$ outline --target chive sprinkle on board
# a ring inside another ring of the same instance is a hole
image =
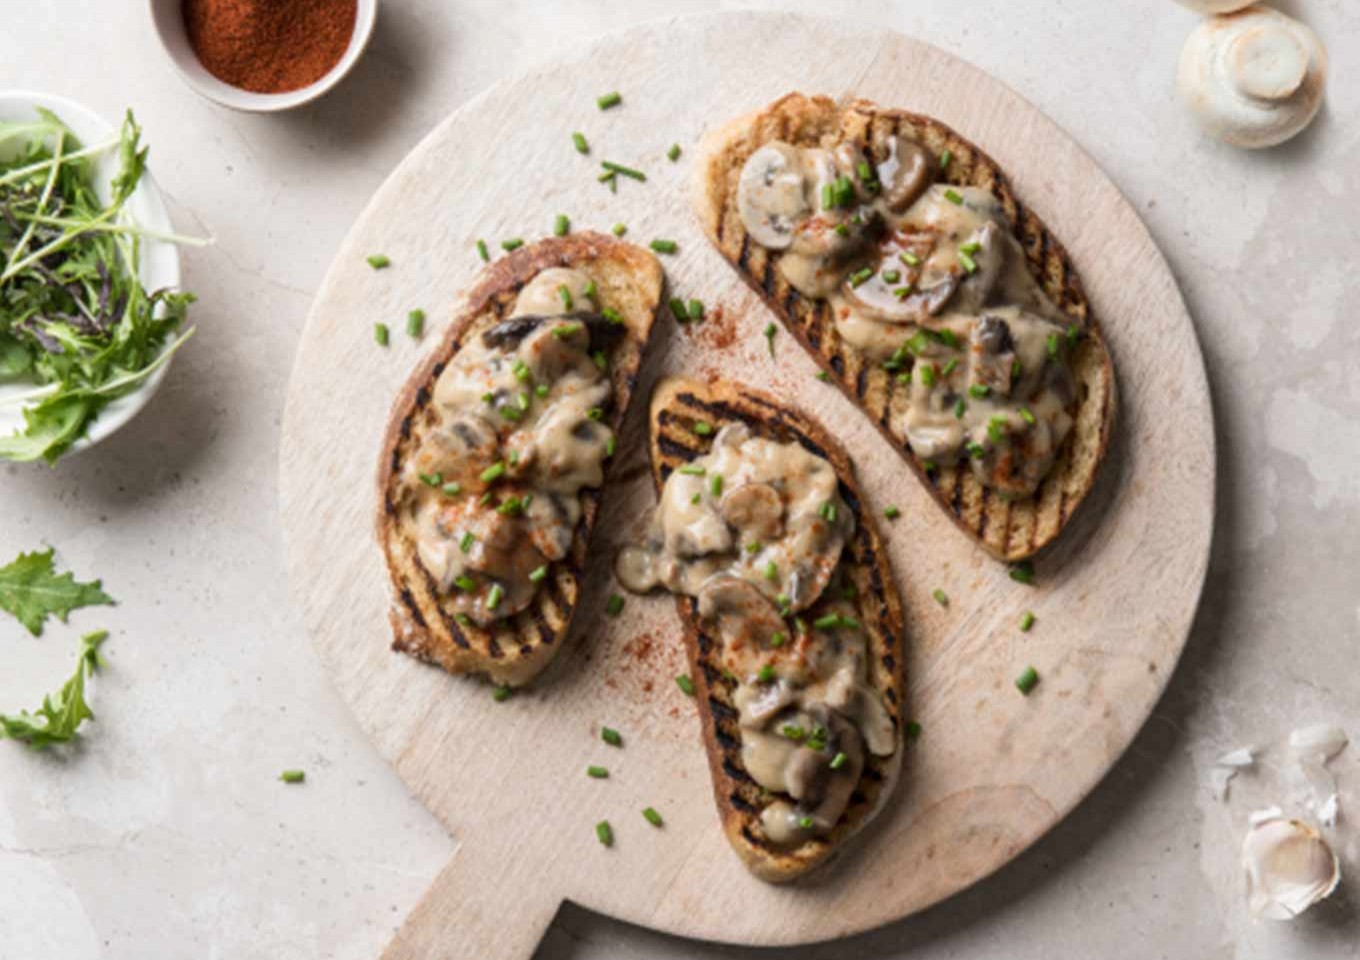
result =
[[[621,735],[616,729],[601,726],[601,738],[605,743],[615,747],[621,747],[624,743]]]
[[[374,328],[374,339],[377,344],[384,347],[388,346],[389,342],[389,329],[386,324],[380,323],[375,323]]]
[[[618,105],[623,101],[620,93],[616,91],[612,91],[597,98],[597,105],[600,110],[606,110]]]
[[[589,145],[585,136],[579,132],[573,132],[571,136],[576,150],[582,154],[589,154]]]
[[[606,605],[606,612],[609,616],[614,617],[618,616],[624,608],[625,604],[625,598],[617,594],[612,594],[608,599]]]
[[[682,674],[675,678],[677,685],[683,693],[691,697],[695,695],[695,690],[692,679],[686,674]]]
[[[614,840],[614,835],[609,821],[605,820],[596,823],[595,830],[598,841],[605,847],[612,847]]]
[[[373,254],[366,258],[368,264],[375,270],[383,269],[389,266],[391,262],[389,257],[383,254]]]
[[[933,591],[932,595],[936,602],[943,607],[948,607],[950,602],[949,598],[943,589],[937,588]]]
[[[564,214],[558,214],[555,219],[553,232],[555,236],[561,237],[566,236],[570,228],[570,219]]]
[[[681,154],[681,148],[678,143],[671,145],[667,152],[668,159],[672,162],[676,162],[679,158]]]
[[[1028,666],[1015,681],[1015,684],[1022,694],[1027,695],[1035,688],[1039,681],[1039,676],[1034,667]]]
[[[305,782],[305,771],[296,769],[292,769],[282,771],[279,778],[283,783],[294,784]]]
[[[487,245],[483,239],[478,239],[476,242],[476,248],[479,258],[484,261],[489,261],[490,257]]]
[[[647,807],[642,810],[642,816],[653,826],[658,828],[662,827],[664,822],[662,816],[653,807]]]
[[[1029,632],[1032,628],[1036,620],[1036,618],[1032,611],[1025,611],[1022,615],[1019,624],[1019,629],[1023,632]]]
[[[677,252],[678,246],[676,241],[668,239],[653,239],[650,244],[650,248],[657,253],[670,254]]]
[[[617,237],[622,237],[627,231],[626,225],[622,223],[615,223],[611,229],[611,232]]]
[[[407,318],[407,331],[408,335],[414,338],[420,338],[423,334],[426,315],[424,310],[418,308],[410,311]]]
[[[589,765],[586,771],[588,776],[595,779],[603,779],[608,778],[609,773],[606,767],[595,765]]]
[[[499,703],[507,701],[512,695],[512,691],[510,687],[506,685],[500,685],[492,688],[492,695],[493,701]]]
[[[512,238],[501,242],[501,248],[507,252],[511,252],[522,246],[524,242],[522,238]]]
[[[1023,561],[1011,567],[1009,575],[1012,580],[1026,585],[1034,585],[1035,581],[1035,574],[1033,564],[1029,561]]]

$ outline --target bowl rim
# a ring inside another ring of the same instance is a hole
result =
[[[90,448],[115,433],[135,417],[154,396],[166,376],[174,357],[170,356],[135,389],[108,404],[62,455],[68,457]],[[83,139],[89,140],[91,132],[98,136],[113,136],[119,128],[94,109],[62,95],[24,89],[0,89],[0,104],[14,104],[31,109],[38,106],[51,111]],[[165,287],[180,288],[182,279],[180,252],[174,243],[148,238],[144,243],[140,274],[143,284],[150,288]],[[164,234],[174,234],[174,228],[162,195],[148,166],[128,203],[138,209],[138,220],[144,226]],[[154,252],[155,264],[149,268]]]
[[[312,102],[331,90],[350,72],[367,48],[376,20],[378,0],[356,0],[356,21],[350,42],[341,58],[326,74],[307,86],[283,93],[267,94],[245,90],[218,79],[201,64],[189,43],[180,14],[183,0],[147,0],[147,7],[158,42],[182,80],[193,90],[208,100],[241,112],[264,113],[284,111]]]

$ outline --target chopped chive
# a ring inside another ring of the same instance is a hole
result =
[[[905,264],[909,266],[919,266],[921,263],[921,259],[911,251],[904,251],[899,254],[899,259]]]
[[[989,438],[995,443],[1000,443],[1004,437],[1008,423],[1007,419],[1003,416],[998,415],[990,418],[987,425],[987,430]]]
[[[616,730],[612,728],[602,726],[600,731],[602,740],[609,745],[617,747],[621,747],[623,742],[621,734]]]
[[[604,414],[603,408],[593,407],[588,409],[586,414],[588,418],[593,421],[602,421]]]
[[[389,266],[391,262],[389,257],[383,254],[374,254],[366,258],[367,263],[374,269],[383,269]]]
[[[529,394],[521,392],[516,395],[516,404],[519,409],[527,412],[531,405]]]
[[[502,460],[486,468],[480,475],[480,480],[485,483],[491,483],[503,476],[507,471],[506,465]]]
[[[550,389],[547,384],[537,384],[534,389],[535,395],[541,398],[549,396]]]
[[[912,376],[910,372],[904,372],[899,374],[896,376],[896,380],[899,384],[908,385],[912,382]]]
[[[880,273],[885,283],[891,284],[895,284],[899,282],[901,274],[899,270],[885,270]]]
[[[583,293],[586,297],[593,298],[597,296],[598,288],[595,280],[588,280],[583,290]]]
[[[958,192],[951,188],[947,188],[944,192],[945,199],[956,205],[962,205],[964,201],[962,196]]]
[[[773,322],[769,322],[765,328],[763,334],[767,342],[768,349],[771,357],[775,357],[775,338],[777,334],[777,327]]]
[[[410,311],[407,318],[407,331],[408,335],[415,338],[419,338],[423,335],[426,316],[424,309],[417,308]]]
[[[534,583],[540,582],[546,578],[548,571],[547,565],[542,565],[531,571],[527,578]]]
[[[936,370],[934,364],[923,364],[920,369],[921,383],[927,387],[934,387],[936,379]]]
[[[474,590],[476,586],[476,582],[472,578],[465,575],[461,575],[453,580],[453,584],[461,591],[466,592],[470,592]]]
[[[493,584],[488,592],[486,600],[486,606],[488,610],[495,610],[499,605],[504,595],[504,590],[500,584]]]
[[[965,448],[972,457],[981,459],[985,454],[985,450],[978,442],[969,442]]]
[[[1036,619],[1032,611],[1027,610],[1021,616],[1019,624],[1019,629],[1023,632],[1029,632],[1034,624]]]
[[[595,830],[598,841],[605,847],[612,847],[614,842],[614,836],[611,825],[606,819],[596,824]]]
[[[1019,379],[1023,371],[1023,366],[1020,359],[1016,358],[1012,363],[1011,372],[1012,379]]]
[[[426,485],[432,487],[438,487],[443,481],[443,474],[437,472],[432,474],[419,474],[420,481]]]
[[[847,280],[852,288],[856,288],[861,285],[873,276],[874,270],[869,267],[865,267],[851,274]]]
[[[1080,327],[1075,323],[1068,326],[1066,333],[1066,338],[1069,346],[1075,346],[1079,339],[1081,334]]]
[[[969,387],[969,394],[976,398],[986,398],[990,393],[990,387],[984,384],[974,384]]]
[[[1033,565],[1031,561],[1026,560],[1012,566],[1009,572],[1010,578],[1015,581],[1027,585],[1033,585],[1035,581],[1035,574]]]
[[[599,779],[608,778],[609,774],[605,767],[596,765],[591,765],[586,768],[587,775],[592,778]]]
[[[1015,681],[1015,685],[1023,695],[1028,695],[1039,682],[1039,676],[1034,667],[1028,666]]]
[[[706,422],[702,421],[696,421],[692,426],[692,430],[696,435],[703,436],[709,436],[714,432],[714,428]]]
[[[914,720],[906,722],[905,729],[906,735],[913,740],[920,737],[923,728],[920,723]]]
[[[967,273],[972,274],[976,272],[978,268],[977,264],[973,257],[961,249],[957,253],[957,259],[963,266]]]
[[[524,242],[522,238],[512,238],[501,242],[501,248],[507,252],[510,252],[522,246]]]
[[[837,509],[834,503],[828,501],[822,504],[819,510],[819,515],[828,522],[835,522],[837,514]]]
[[[1036,420],[1035,415],[1026,407],[1021,407],[1018,412],[1022,420],[1031,425],[1035,424]]]
[[[831,184],[827,183],[822,185],[821,194],[821,205],[823,209],[831,209],[834,204],[834,198]]]
[[[885,517],[890,520],[897,519],[901,514],[900,509],[894,505],[888,505],[883,512]]]
[[[679,468],[679,474],[691,476],[704,476],[706,472],[705,468],[693,465],[686,465]]]
[[[639,170],[609,161],[602,161],[601,165],[607,173],[628,177],[641,182],[645,182],[647,178],[646,174]]]
[[[837,235],[843,238],[849,236],[849,227],[844,223],[837,223],[833,229]]]
[[[848,760],[847,755],[843,752],[838,752],[832,759],[829,764],[829,768],[832,770],[838,770],[845,765]]]
[[[674,254],[678,249],[678,245],[675,240],[663,239],[653,239],[649,245],[652,250],[659,253],[668,254]]]
[[[947,377],[958,367],[959,363],[958,358],[950,358],[942,369],[941,374],[942,376]]]
[[[960,245],[959,249],[961,253],[973,254],[978,252],[981,248],[981,243],[975,240],[971,240]]]
[[[798,824],[801,829],[811,829],[814,827],[815,823],[814,819],[810,816],[804,816],[799,819]]]
[[[652,807],[646,807],[641,812],[643,817],[652,825],[659,828],[663,826],[663,820],[661,815]]]
[[[691,320],[701,320],[705,314],[705,308],[703,302],[698,299],[693,298],[688,301],[687,308],[688,315]]]
[[[689,696],[695,696],[695,689],[691,678],[685,674],[676,676],[675,680],[676,684],[683,693]]]
[[[584,328],[580,323],[569,323],[563,325],[557,326],[552,329],[552,336],[557,339],[565,339],[579,332]]]
[[[940,330],[935,333],[936,338],[942,343],[951,349],[958,350],[960,347],[960,342],[953,330],[946,328]]]
[[[290,784],[301,783],[305,781],[305,771],[296,769],[291,769],[282,771],[279,778],[282,782]]]
[[[673,297],[668,302],[669,309],[678,323],[683,323],[687,322],[689,318],[685,303],[681,298]]]
[[[836,614],[829,614],[816,619],[813,623],[814,628],[822,630],[828,630],[837,628],[840,624],[841,617]]]
[[[481,260],[485,261],[489,261],[490,257],[488,248],[484,240],[478,239],[476,242],[476,250]]]
[[[570,218],[564,214],[558,214],[555,219],[553,232],[557,237],[566,236],[570,228]]]
[[[384,347],[388,346],[390,337],[389,330],[386,324],[380,323],[374,323],[374,339],[377,344]]]
[[[576,151],[582,154],[589,154],[589,145],[585,136],[579,132],[573,132],[571,135]]]
[[[627,231],[627,227],[622,223],[615,223],[611,229],[611,232],[617,237],[622,237]]]
[[[721,496],[723,488],[723,478],[721,474],[715,474],[710,477],[710,493],[713,497],[717,497]]]
[[[769,581],[776,581],[778,578],[778,567],[776,561],[769,561],[766,565],[764,572],[765,579]]]
[[[952,158],[952,154],[950,150],[946,149],[939,155],[939,166],[942,171],[948,167]]]
[[[830,376],[828,372],[824,370],[819,370],[815,375],[817,379],[825,383],[830,381]]]
[[[442,492],[447,495],[452,496],[456,496],[462,492],[462,485],[458,482],[450,482],[442,485]]]
[[[597,97],[597,105],[600,110],[608,109],[620,104],[622,100],[621,94],[617,91],[613,91]]]
[[[780,733],[789,740],[800,741],[806,737],[806,731],[802,726],[793,724],[786,724],[781,727]]]
[[[612,308],[606,307],[601,310],[601,316],[612,325],[622,325],[624,322],[622,315]]]
[[[676,144],[672,144],[668,150],[666,155],[671,162],[677,161],[681,154],[682,150],[678,143]]]
[[[615,455],[617,448],[617,438],[611,435],[606,441],[605,448],[605,454],[606,458],[611,458]]]
[[[468,553],[477,540],[471,532],[465,532],[460,540],[459,545],[461,552]]]
[[[492,692],[492,698],[494,702],[501,703],[510,699],[513,693],[512,688],[503,684],[493,687]]]
[[[611,594],[607,600],[606,605],[606,612],[609,617],[616,617],[621,613],[625,605],[625,599],[621,595],[615,594]]]
[[[780,647],[786,642],[787,638],[786,634],[781,631],[776,631],[771,635],[769,643],[771,647],[776,648]]]
[[[454,616],[455,622],[461,626],[467,628],[473,625],[470,617],[463,613],[456,613]]]
[[[1059,348],[1059,342],[1057,334],[1053,333],[1048,335],[1046,342],[1047,353],[1049,357],[1057,357]]]
[[[937,588],[933,591],[932,595],[936,602],[945,607],[949,606],[950,601],[948,596],[943,589]]]
[[[745,549],[748,554],[755,554],[760,552],[764,545],[757,541],[753,541],[745,544]]]
[[[531,377],[531,372],[528,366],[523,360],[517,359],[512,365],[512,373],[519,382],[527,382]]]
[[[776,678],[776,672],[773,666],[769,664],[764,664],[758,672],[758,680],[763,683],[772,683]]]
[[[603,372],[608,370],[608,361],[607,357],[603,351],[595,351],[591,356],[592,360],[598,369]]]
[[[967,408],[967,404],[964,398],[960,397],[956,401],[954,407],[954,414],[957,419],[962,419],[964,416]]]

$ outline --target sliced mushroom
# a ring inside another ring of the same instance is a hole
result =
[[[701,618],[712,625],[722,644],[722,661],[724,666],[740,677],[753,677],[769,659],[769,641],[774,634],[788,630],[773,603],[752,584],[735,576],[722,575],[710,579],[698,593],[698,611]]]
[[[960,282],[952,307],[960,313],[977,314],[990,298],[1001,275],[1006,255],[1006,248],[1000,226],[994,221],[988,220],[963,243],[977,245],[977,249],[968,255],[976,268],[969,273],[964,266],[962,256],[958,259]]]
[[[988,314],[981,317],[973,329],[970,341],[970,385],[984,387],[995,394],[1010,395],[1015,359],[1014,344],[1009,326],[1005,320],[997,316]]]
[[[759,539],[773,539],[782,536],[784,506],[778,491],[768,484],[748,483],[729,491],[722,499],[720,511],[726,522],[744,533]]]
[[[765,729],[774,717],[798,700],[798,691],[793,684],[786,679],[782,678],[772,683],[759,685],[744,685],[738,690],[737,701],[740,713],[740,725],[749,729]]]
[[[521,289],[516,299],[511,319],[518,318],[560,316],[576,310],[593,311],[597,308],[593,298],[586,292],[590,289],[591,279],[581,271],[563,267],[551,267],[541,271]],[[564,287],[568,296],[563,296],[561,292]]]
[[[786,143],[774,142],[761,147],[752,154],[743,167],[738,184],[738,208],[743,224],[753,240],[768,249],[781,250],[788,248],[792,241],[795,225],[812,212],[805,193],[803,169],[798,149]]]
[[[877,173],[883,188],[883,200],[890,211],[899,214],[904,213],[924,192],[935,177],[935,164],[932,156],[920,143],[895,135],[889,142],[889,153],[887,159],[879,165]]]

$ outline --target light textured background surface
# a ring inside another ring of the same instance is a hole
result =
[[[152,165],[181,229],[215,235],[217,246],[185,255],[187,284],[199,294],[200,338],[178,359],[154,405],[119,437],[59,468],[0,468],[0,558],[50,542],[78,574],[102,576],[121,607],[83,612],[38,640],[0,622],[0,709],[26,706],[69,674],[79,630],[110,626],[109,667],[94,692],[98,721],[75,753],[40,757],[0,744],[0,958],[372,958],[454,846],[377,757],[330,688],[287,602],[275,504],[278,425],[293,348],[310,298],[349,223],[393,165],[451,108],[499,77],[625,22],[733,4],[649,0],[627,4],[471,0],[385,3],[373,46],[349,82],[311,109],[278,118],[235,115],[196,98],[162,58],[140,3],[65,2],[25,6],[0,36],[3,84],[72,95],[111,117],[134,105],[153,145]],[[1070,819],[999,875],[924,915],[847,943],[783,952],[809,957],[1089,956],[1286,958],[1360,956],[1360,915],[1344,896],[1295,925],[1253,926],[1243,913],[1235,852],[1248,810],[1287,794],[1278,743],[1293,725],[1331,718],[1360,734],[1360,385],[1360,286],[1351,278],[1360,249],[1360,86],[1349,79],[1360,50],[1360,14],[1341,0],[1290,3],[1328,42],[1334,66],[1327,108],[1301,140],[1265,154],[1245,154],[1201,140],[1171,94],[1176,53],[1195,16],[1169,2],[757,3],[855,17],[911,33],[983,66],[1039,105],[1086,146],[1140,209],[1178,274],[1201,333],[1217,410],[1221,484],[1215,557],[1195,637],[1164,701],[1127,756]],[[740,955],[661,937],[565,907],[541,950],[553,959]],[[1237,780],[1229,804],[1213,802],[1204,784],[1214,756],[1244,742],[1275,747],[1262,771]],[[1333,762],[1352,798],[1360,796],[1359,750]],[[1360,839],[1349,826],[1336,837],[1352,871],[1360,870]],[[309,769],[306,788],[284,789],[274,778],[287,765]]]

